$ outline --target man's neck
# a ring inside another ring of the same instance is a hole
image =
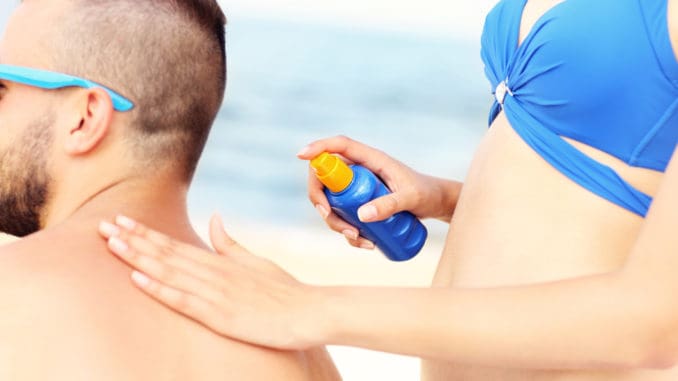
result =
[[[196,237],[191,227],[187,213],[186,203],[187,185],[162,179],[143,179],[137,178],[112,183],[80,200],[54,204],[50,206],[50,213],[45,220],[43,231],[48,231],[54,228],[58,228],[95,230],[101,220],[111,221],[116,215],[123,214],[155,228],[164,230],[167,234],[172,234],[183,240],[194,241]]]

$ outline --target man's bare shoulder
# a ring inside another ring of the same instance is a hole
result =
[[[63,244],[55,241],[38,233],[39,234],[22,239],[6,236],[0,236],[0,289],[5,289],[15,283],[22,286],[26,286],[42,277],[43,281],[48,274],[59,270],[59,266],[53,266],[63,248]]]
[[[106,257],[102,247],[99,262],[94,258],[88,263],[79,260],[77,250],[83,244],[71,237],[61,235],[56,237],[41,232],[19,240],[15,239],[0,245],[0,309],[9,312],[0,314],[0,331],[6,332],[17,324],[29,324],[36,329],[26,332],[30,334],[43,324],[49,325],[59,320],[66,320],[71,318],[69,311],[82,310],[92,299],[84,289],[91,279],[102,274],[87,275],[94,268],[102,262],[116,263],[113,259]],[[97,291],[95,286],[92,292]],[[84,245],[82,251],[86,250]]]
[[[0,247],[0,310],[10,312],[0,314],[0,330],[7,330],[7,324],[18,321],[25,321],[28,315],[35,317],[37,310],[50,308],[55,294],[61,289],[55,286],[56,278],[59,268],[48,261],[44,261],[34,254],[36,250],[47,250],[41,249],[38,241],[29,238],[21,240],[12,239],[10,243],[6,239]]]
[[[50,338],[54,332],[50,332],[51,311],[59,308],[59,298],[54,296],[60,291],[52,286],[56,283],[47,266],[35,266],[41,263],[29,255],[35,244],[31,238],[20,240],[3,238],[0,248],[0,312],[0,357],[0,379],[39,379],[43,374],[36,368],[32,368],[27,365],[33,357],[42,357],[39,353],[56,349],[52,348],[49,340],[40,341],[35,338]],[[42,344],[36,352],[36,343]]]
[[[26,291],[32,283],[31,278],[38,275],[31,266],[32,259],[28,254],[35,245],[31,239],[20,240],[13,237],[5,236],[0,236],[0,292],[2,296],[9,296],[22,291]]]
[[[16,253],[20,252],[16,249],[21,246],[21,242],[3,235],[0,242],[0,272],[0,309],[3,311],[12,311],[12,314],[0,314],[0,329],[2,329],[2,322],[7,320],[18,313],[22,303],[18,303],[22,300],[20,293],[25,290],[21,286],[20,280],[25,278],[20,261],[15,260],[22,258]]]
[[[76,241],[40,234],[0,247],[0,308],[7,313],[0,314],[0,371],[0,379],[18,379],[5,371],[12,368],[24,375],[31,371],[30,363],[36,361],[64,365],[73,354],[78,354],[77,358],[88,358],[87,367],[76,365],[83,372],[105,372],[115,379],[127,379],[141,375],[138,379],[169,379],[170,375],[162,372],[177,371],[177,360],[182,358],[182,371],[192,374],[187,379],[205,380],[220,379],[220,375],[231,375],[235,379],[326,380],[341,379],[326,351],[322,348],[302,353],[272,351],[223,338],[182,316],[168,310],[134,288],[129,280],[130,269],[106,251],[105,246],[96,240],[82,239]],[[33,348],[51,348],[41,355]],[[37,372],[35,377],[27,376],[19,379],[42,379]],[[61,356],[65,348],[71,355]]]

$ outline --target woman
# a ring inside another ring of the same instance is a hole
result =
[[[132,273],[135,284],[151,296],[224,335],[267,346],[298,349],[320,344],[341,344],[424,357],[423,376],[426,380],[636,380],[677,380],[678,369],[670,369],[678,360],[678,309],[674,298],[678,291],[678,158],[669,163],[678,141],[678,63],[671,45],[678,46],[678,0],[501,0],[488,16],[483,35],[483,58],[496,100],[490,115],[491,128],[478,149],[464,185],[421,175],[375,149],[342,137],[318,141],[299,153],[304,160],[328,150],[374,170],[395,193],[361,208],[361,218],[366,221],[382,219],[399,210],[410,210],[421,218],[439,218],[451,222],[447,242],[431,290],[346,287],[323,288],[302,284],[268,261],[253,256],[226,236],[218,219],[211,221],[211,236],[220,257],[176,242],[124,217],[117,218],[118,231],[103,223],[102,230],[112,251],[140,271]],[[369,246],[354,230],[331,213],[320,186],[311,176],[309,196],[332,229],[344,233],[354,246]]]

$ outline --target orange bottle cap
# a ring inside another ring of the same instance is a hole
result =
[[[310,164],[314,170],[317,177],[331,192],[336,193],[342,192],[350,185],[353,180],[354,175],[352,169],[336,156],[324,152],[312,160]]]

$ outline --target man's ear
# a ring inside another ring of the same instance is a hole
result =
[[[78,114],[78,119],[74,120],[69,128],[64,147],[67,153],[73,155],[82,155],[90,152],[98,146],[105,137],[109,131],[114,111],[112,101],[109,95],[103,89],[97,88],[93,88],[84,90],[85,94],[79,94],[76,105]]]

